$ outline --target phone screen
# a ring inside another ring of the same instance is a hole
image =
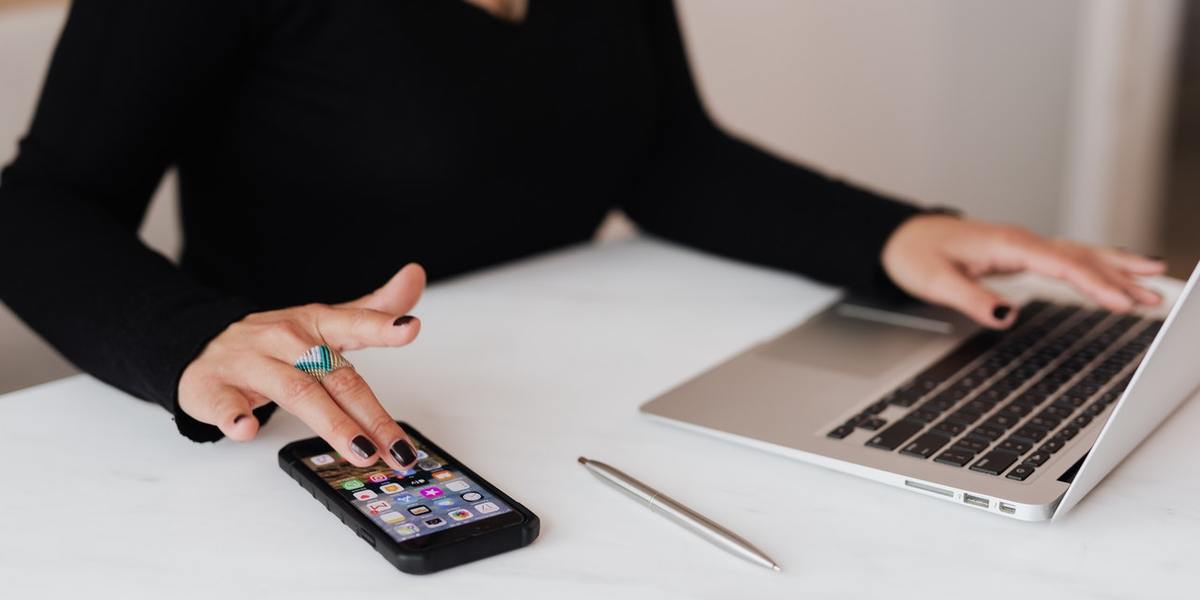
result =
[[[328,452],[304,458],[303,463],[397,541],[406,541],[511,512],[511,507],[447,462],[444,458],[429,453],[415,440],[419,462],[409,471],[394,471],[381,460],[371,467],[363,468],[354,466],[336,452]]]

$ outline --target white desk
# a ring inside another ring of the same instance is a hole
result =
[[[835,292],[794,277],[728,263],[642,239],[556,254],[433,287],[416,311],[423,319],[423,337],[410,348],[363,351],[350,356],[396,416],[406,419],[542,516],[542,537],[531,547],[424,578],[399,574],[276,467],[276,451],[286,442],[310,435],[298,421],[281,411],[253,443],[194,445],[178,436],[162,409],[132,399],[84,375],[0,397],[0,456],[6,475],[0,498],[0,596],[16,599],[63,596],[141,598],[584,598],[974,597],[1104,598],[1195,597],[1200,539],[1200,473],[1194,439],[1200,428],[1200,405],[1188,403],[1063,521],[1050,525],[1011,521],[650,422],[637,414],[638,404],[720,360],[803,319],[836,297]],[[580,453],[616,464],[743,534],[781,562],[785,572],[775,574],[727,555],[599,483],[574,461]]]

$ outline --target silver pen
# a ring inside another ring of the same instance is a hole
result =
[[[651,508],[673,520],[680,525],[713,544],[739,557],[764,567],[780,571],[780,566],[773,560],[744,539],[718,524],[688,508],[619,470],[602,462],[579,457],[577,461],[599,478],[629,495],[648,504]]]

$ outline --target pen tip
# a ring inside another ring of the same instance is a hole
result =
[[[777,572],[781,572],[781,567],[778,565],[772,565],[771,569]]]
[[[580,464],[587,464],[588,460],[584,457],[581,456],[577,459]]]

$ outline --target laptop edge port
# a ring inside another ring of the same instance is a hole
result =
[[[991,505],[989,499],[965,493],[963,495],[963,502],[966,504],[986,509]]]
[[[1002,513],[1009,514],[1015,514],[1016,510],[1014,505],[1008,504],[1001,501],[998,505],[999,509]]]

